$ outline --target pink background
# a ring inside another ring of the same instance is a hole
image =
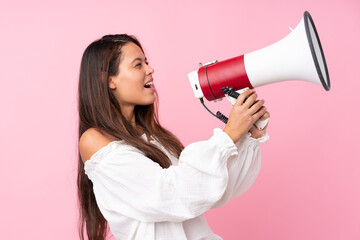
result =
[[[321,38],[329,70],[332,87],[330,93],[311,83],[293,81],[258,87],[259,97],[264,98],[271,115],[269,130],[270,141],[262,145],[262,169],[253,187],[245,194],[221,208],[207,212],[206,217],[214,232],[226,239],[360,239],[360,202],[359,111],[360,69],[359,65],[360,19],[360,2],[356,0],[313,0],[285,1],[281,0],[263,1],[248,0],[216,1],[209,0],[193,1],[61,1],[18,1],[2,0],[0,8],[0,77],[1,81],[0,94],[0,161],[0,227],[1,239],[77,239],[76,167],[77,116],[76,99],[79,66],[82,53],[89,43],[107,33],[129,33],[138,36],[144,46],[151,65],[155,70],[154,76],[160,97],[160,116],[162,124],[172,131],[186,144],[208,138],[215,127],[224,128],[223,124],[209,115],[194,96],[187,79],[187,73],[197,69],[198,63],[216,59],[222,60],[260,49],[281,39],[289,33],[288,27],[296,27],[306,9],[311,13]],[[209,104],[212,109],[229,113],[230,105],[224,102]]]

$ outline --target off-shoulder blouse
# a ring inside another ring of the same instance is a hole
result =
[[[237,197],[249,189],[255,180],[260,170],[260,143],[268,140],[268,134],[258,139],[251,138],[250,134],[246,135],[238,142],[234,144],[230,137],[220,129],[216,128],[212,137],[208,140],[193,143],[184,148],[179,158],[174,157],[158,142],[154,140],[149,141],[158,147],[170,158],[172,165],[166,169],[145,156],[141,151],[121,141],[114,141],[97,151],[85,164],[85,172],[93,184],[93,189],[99,208],[109,225],[111,232],[117,240],[127,239],[148,240],[217,240],[222,238],[212,232],[202,214],[212,208],[216,208]]]

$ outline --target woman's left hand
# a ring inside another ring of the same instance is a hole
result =
[[[265,129],[260,130],[254,125],[250,128],[249,132],[251,133],[251,137],[257,139],[265,135],[268,125],[268,124],[263,128]],[[269,112],[267,112],[258,120],[264,120],[270,117],[270,116]]]

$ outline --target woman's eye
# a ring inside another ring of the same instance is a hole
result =
[[[134,66],[136,67],[141,67],[142,65],[142,63],[139,63]],[[145,61],[145,64],[148,65],[149,65],[149,62]]]

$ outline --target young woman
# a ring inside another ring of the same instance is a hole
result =
[[[257,100],[256,92],[250,89],[239,97],[230,114],[228,122],[224,129],[214,129],[214,134],[209,140],[194,143],[184,148],[176,137],[160,125],[155,108],[156,96],[153,75],[154,71],[149,65],[144,52],[139,42],[135,37],[124,34],[119,35],[108,35],[90,44],[84,52],[81,64],[78,94],[79,126],[79,148],[78,193],[80,205],[80,236],[83,240],[85,228],[89,240],[106,239],[107,225],[116,239],[152,239],[157,240],[196,239],[222,239],[211,231],[202,214],[209,209],[218,207],[246,191],[253,183],[260,169],[260,156],[259,143],[269,139],[265,129],[261,131],[252,125],[259,119],[270,117],[262,100]]]

